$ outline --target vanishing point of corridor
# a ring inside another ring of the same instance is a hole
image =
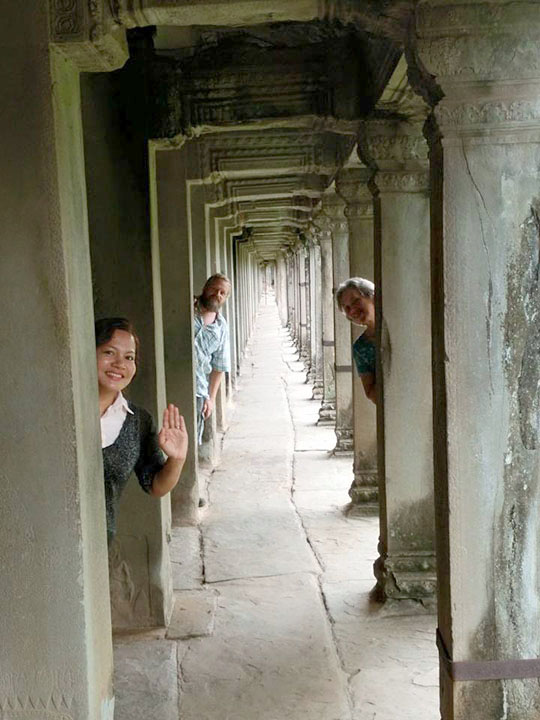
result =
[[[286,331],[281,328],[273,298],[262,304],[254,337],[245,360],[230,426],[225,436],[220,465],[207,480],[208,505],[200,527],[174,528],[172,543],[175,595],[174,617],[169,629],[115,636],[116,692],[116,720],[392,720],[435,720],[438,716],[438,664],[434,640],[435,618],[407,606],[381,606],[369,599],[374,582],[372,567],[377,548],[378,524],[376,517],[346,516],[347,491],[352,479],[352,457],[331,455],[336,439],[332,428],[316,426],[318,403],[311,400],[311,389]]]

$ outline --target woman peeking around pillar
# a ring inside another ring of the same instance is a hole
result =
[[[128,387],[136,373],[139,348],[139,340],[131,323],[125,318],[107,318],[96,321],[95,328],[99,397],[107,522],[108,541],[113,540],[116,529],[116,518],[119,499],[132,472],[136,474],[142,489],[153,496],[162,497],[171,491],[177,483],[186,458],[188,439],[184,420],[176,406],[169,404],[163,415],[163,426],[158,435],[151,415],[147,411],[128,402],[122,393]]]
[[[375,286],[371,281],[361,278],[354,277],[343,282],[338,288],[336,294],[336,299],[339,308],[345,315],[350,322],[356,325],[361,329],[361,333],[353,344],[353,357],[366,395],[372,402],[376,403],[376,374],[375,331],[375,306],[374,302]]]

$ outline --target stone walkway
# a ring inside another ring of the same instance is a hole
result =
[[[231,424],[225,438],[221,464],[208,480],[208,506],[200,528],[174,528],[172,550],[176,603],[170,629],[115,638],[117,720],[434,720],[438,719],[438,664],[434,641],[435,617],[427,615],[406,615],[407,609],[382,607],[370,601],[378,531],[376,517],[347,517],[343,512],[352,475],[352,458],[330,455],[336,439],[332,429],[315,426],[318,404],[310,399],[311,392],[288,336],[280,327],[275,305],[263,306],[249,356],[245,363]]]

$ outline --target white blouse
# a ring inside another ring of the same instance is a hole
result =
[[[101,417],[101,428],[102,448],[108,447],[115,442],[119,435],[128,413],[133,414],[133,412],[129,407],[125,398],[120,391],[114,401]]]

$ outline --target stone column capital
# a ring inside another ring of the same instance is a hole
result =
[[[344,213],[348,220],[365,217],[373,217],[373,202],[372,191],[370,190],[369,183],[373,175],[373,169],[366,167],[354,168],[342,169],[338,174],[335,181],[337,194],[343,199],[346,204]]]
[[[364,163],[377,170],[374,180],[376,188],[379,192],[426,192],[429,188],[428,144],[424,137],[421,123],[410,123],[397,118],[367,120],[361,126],[359,136],[358,153]]]
[[[418,62],[413,72],[419,90],[435,83],[438,93],[435,116],[444,137],[471,135],[505,136],[534,130],[536,139],[540,131],[540,6],[537,2],[528,0],[509,3],[502,0],[490,0],[461,4],[455,0],[443,3],[438,0],[425,0],[417,7],[416,18],[415,56]]]
[[[345,214],[345,204],[342,198],[334,191],[323,196],[322,201],[322,211],[316,221],[321,227],[321,223],[325,223],[328,227],[332,236],[348,232],[348,223]]]
[[[52,45],[72,60],[81,72],[107,72],[121,68],[129,57],[125,29],[120,24],[114,12],[115,0],[49,0],[50,38]]]

